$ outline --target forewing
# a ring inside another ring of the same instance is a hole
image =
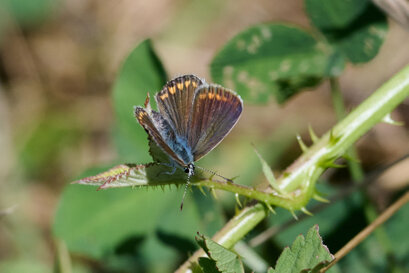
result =
[[[149,114],[144,108],[137,106],[139,107],[135,107],[135,116],[140,124],[145,130],[153,141],[155,141],[160,148],[174,160],[181,165],[185,165],[183,162],[170,147],[167,143],[165,139],[170,139],[175,137],[175,134],[169,124],[161,117],[159,113],[152,111]],[[159,130],[162,130],[162,135],[161,133]]]
[[[164,118],[169,122],[174,129],[177,135],[187,139],[189,131],[188,124],[192,106],[195,91],[197,87],[203,84],[202,80],[193,75],[183,75],[185,76],[178,77],[168,82],[160,92],[155,97],[159,111]]]
[[[205,85],[198,88],[195,93],[189,127],[190,127],[189,139],[189,144],[192,149],[193,156],[195,161],[199,159],[218,145],[221,141],[231,130],[237,122],[242,112],[243,104],[241,98],[233,91],[229,90],[217,85]]]

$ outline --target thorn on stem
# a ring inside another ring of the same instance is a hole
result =
[[[276,212],[273,208],[269,203],[265,202],[265,204],[270,211],[274,214],[276,214]]]
[[[331,129],[330,132],[329,140],[329,144],[333,145],[336,144],[336,143],[338,139],[334,134],[333,129]]]
[[[210,189],[212,196],[216,199],[218,199],[217,195],[214,188],[212,188]]]
[[[303,152],[305,152],[309,149],[308,148],[304,142],[303,141],[300,135],[298,133],[296,137],[300,147]]]
[[[295,220],[297,220],[298,222],[298,218],[294,211],[295,210],[292,210],[290,211]]]
[[[235,193],[235,197],[236,201],[240,208],[242,208],[243,207],[240,201],[239,194],[237,193]]]
[[[320,202],[326,203],[330,203],[331,202],[327,199],[323,197],[322,196],[319,192],[316,191],[313,195],[312,198]]]
[[[313,130],[310,124],[309,124],[308,128],[311,139],[313,143],[316,143],[319,139]]]
[[[301,210],[302,212],[310,216],[313,216],[313,214],[304,207],[302,207]]]

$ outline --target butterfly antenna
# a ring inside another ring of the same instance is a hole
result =
[[[233,183],[233,180],[230,179],[218,174],[218,173],[215,172],[211,170],[203,168],[204,167],[196,166],[198,168],[204,171],[206,171],[214,175],[224,179],[228,182]]]
[[[190,184],[190,177],[192,176],[188,175],[186,185],[185,183],[184,191],[181,204],[180,208],[181,212],[183,209],[184,201],[187,191],[188,187]]]

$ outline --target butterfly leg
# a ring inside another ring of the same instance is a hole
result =
[[[164,172],[164,174],[171,175],[173,175],[174,174],[176,170],[176,166],[173,164],[174,165],[170,164],[167,164],[165,165],[173,169],[170,170],[172,171],[168,171]]]
[[[167,175],[173,175],[175,172],[178,166],[179,165],[177,165],[173,162],[172,161],[169,163],[165,163],[161,162],[158,164],[171,168],[171,170],[169,171],[160,172],[158,175],[166,174]]]

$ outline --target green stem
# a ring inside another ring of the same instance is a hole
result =
[[[352,180],[357,184],[363,183],[364,177],[364,172],[360,163],[355,147],[351,145],[351,148],[347,150],[348,166]],[[330,78],[331,94],[336,115],[339,120],[343,119],[346,115],[345,107],[341,91],[340,92],[339,82],[337,78]],[[383,250],[387,256],[393,257],[394,255],[389,238],[383,226],[380,227],[374,231],[376,238]],[[375,207],[365,192],[362,192],[362,197],[364,201],[364,212],[367,222],[370,223],[376,219],[378,215]]]
[[[212,180],[203,180],[192,183],[192,185],[200,187],[204,186],[213,189],[217,189],[239,194],[246,197],[250,199],[255,199],[270,205],[282,207],[288,210],[292,211],[301,209],[310,199],[313,194],[314,186],[310,186],[306,187],[304,191],[295,192],[285,196],[277,194],[272,194],[270,187],[265,190],[260,190],[250,187],[233,183],[228,182],[224,182]]]
[[[328,132],[315,144],[285,171],[286,175],[279,178],[277,182],[282,190],[289,192],[295,190],[302,184],[305,179],[305,174],[313,168],[317,168],[317,172],[322,173],[325,169],[325,162],[343,155],[350,146],[378,122],[379,122],[409,95],[409,66],[407,66],[375,92],[353,111]]]
[[[343,100],[342,94],[340,90],[338,78],[330,78],[329,80],[330,82],[331,96],[335,112],[338,120],[342,120],[346,115],[346,112]]]
[[[260,222],[268,215],[267,209],[261,203],[245,208],[241,212],[233,218],[219,231],[214,235],[213,240],[227,248],[231,248],[240,240]],[[180,266],[176,272],[180,273],[183,272],[188,272],[191,262],[195,261],[200,257],[205,256],[203,249],[200,249],[194,253],[184,264]]]
[[[56,261],[57,272],[64,273],[70,273],[72,272],[72,268],[70,256],[66,245],[64,241],[57,239],[55,243],[56,243],[57,260]]]
[[[253,272],[267,272],[269,266],[267,262],[251,247],[241,240],[234,245],[234,250],[237,254],[241,256],[243,260],[243,263]]]
[[[336,115],[338,120],[342,120],[346,116],[346,112],[342,94],[340,90],[338,78],[330,78],[331,95],[334,108]],[[348,159],[348,167],[352,178],[355,182],[359,182],[363,181],[364,177],[364,173],[362,169],[361,165],[358,161],[358,156],[356,150],[354,146],[353,146],[347,150],[346,155]]]
[[[315,181],[311,181],[317,177],[326,169],[325,162],[336,158],[344,154],[349,147],[365,133],[389,113],[409,95],[409,65],[398,73],[375,92],[359,106],[339,123],[329,132],[328,132],[286,170],[282,176],[278,178],[277,183],[283,192],[291,192],[303,186],[306,188],[313,188]],[[218,243],[228,248],[230,247],[249,231],[257,225],[267,214],[265,208],[260,204],[256,204],[241,211],[220,230],[212,239]],[[202,252],[199,250],[179,268],[177,272],[186,272],[192,262],[196,261]]]

